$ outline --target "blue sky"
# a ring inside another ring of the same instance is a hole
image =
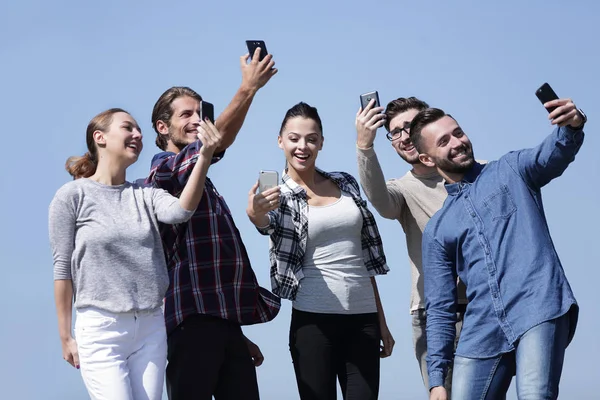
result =
[[[600,302],[598,257],[593,255],[598,239],[600,192],[598,188],[598,101],[600,61],[598,50],[600,5],[593,1],[418,2],[388,1],[373,3],[351,1],[255,2],[138,2],[110,1],[94,2],[21,0],[0,3],[0,94],[0,107],[6,117],[2,127],[7,148],[3,161],[6,170],[2,175],[0,250],[6,303],[0,335],[0,397],[14,399],[85,399],[85,389],[78,372],[62,360],[52,293],[52,263],[47,234],[47,208],[56,190],[70,178],[62,168],[67,157],[85,152],[85,128],[92,116],[110,107],[123,107],[131,112],[143,129],[145,148],[138,162],[127,171],[130,180],[146,176],[155,149],[150,119],[152,106],[160,94],[172,85],[189,85],[214,104],[217,115],[225,107],[241,82],[238,57],[245,52],[245,39],[264,39],[280,71],[257,95],[242,131],[222,162],[212,167],[209,174],[230,206],[262,286],[269,287],[268,239],[257,234],[245,215],[247,193],[261,169],[282,170],[284,159],[275,141],[285,110],[301,100],[317,107],[323,120],[325,145],[316,163],[325,170],[345,170],[357,176],[354,121],[361,93],[377,89],[383,104],[397,97],[415,95],[452,113],[470,136],[477,158],[492,160],[511,150],[536,145],[552,130],[533,91],[547,80],[561,97],[571,97],[588,113],[587,138],[576,160],[562,176],[544,188],[545,208],[554,241],[581,309],[576,336],[567,351],[560,396],[568,399],[589,397],[599,373],[600,352],[598,306]],[[381,295],[396,345],[393,356],[382,361],[381,400],[426,398],[412,350],[409,308],[410,271],[400,224],[377,217],[391,271],[379,280]],[[245,329],[246,334],[260,345],[267,359],[258,371],[262,399],[298,399],[287,343],[291,306],[286,302],[274,322]],[[381,129],[375,146],[387,178],[400,177],[408,166],[392,151]]]

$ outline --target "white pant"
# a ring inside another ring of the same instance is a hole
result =
[[[76,311],[75,333],[80,360],[80,370],[90,397],[95,400],[160,400],[162,396],[167,353],[166,329],[161,307],[151,311],[124,313],[113,313],[91,307]]]

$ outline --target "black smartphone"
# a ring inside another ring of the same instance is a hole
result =
[[[268,54],[268,53],[265,42],[261,40],[246,40],[246,43],[251,59],[254,54],[256,48],[260,47],[261,51],[260,52],[259,61],[262,61]]]
[[[539,87],[536,91],[536,95],[543,105],[544,104],[550,101],[555,100],[559,98],[557,95],[548,83],[544,83],[543,85]],[[546,109],[550,113],[558,107],[550,107]]]
[[[202,120],[207,117],[214,125],[214,108],[213,104],[205,101],[202,101],[201,106]]]
[[[378,93],[377,91],[374,91],[360,95],[361,106],[363,110],[368,106],[369,102],[373,99],[375,99],[375,103],[372,108],[380,107],[380,103]]]

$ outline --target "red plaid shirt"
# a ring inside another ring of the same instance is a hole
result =
[[[280,298],[258,284],[241,237],[223,197],[219,195],[211,181],[207,177],[202,199],[194,215],[187,223],[175,225],[159,225],[169,272],[170,284],[165,299],[165,322],[169,333],[190,315],[205,314],[218,317],[246,325],[270,321],[278,314],[280,307]],[[197,141],[185,147],[179,154],[165,152],[155,155],[152,161],[152,169],[146,182],[163,189],[176,196],[180,195],[198,158],[201,143]],[[219,161],[225,152],[213,156],[212,164]]]

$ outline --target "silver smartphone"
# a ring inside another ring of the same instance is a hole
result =
[[[279,182],[278,175],[278,171],[266,170],[261,170],[259,174],[259,192],[262,192],[271,188],[278,186]]]

